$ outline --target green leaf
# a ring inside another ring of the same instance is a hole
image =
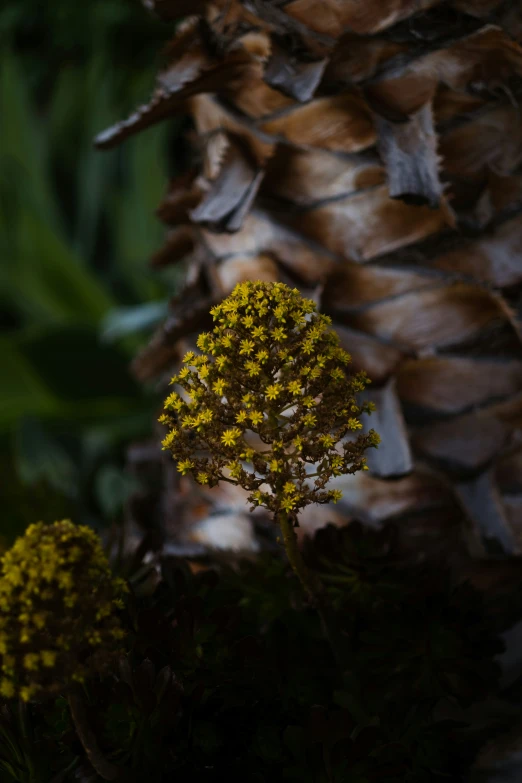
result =
[[[3,721],[0,724],[0,744],[4,744],[8,748],[12,758],[15,760],[18,766],[22,766],[24,759],[23,751],[18,742],[14,734]]]
[[[17,245],[13,250],[14,256],[7,258],[10,293],[19,310],[33,323],[37,321],[46,323],[81,322],[97,322],[111,306],[111,299],[101,285],[89,271],[83,267],[78,258],[67,244],[49,224],[27,210],[20,209],[16,233]]]
[[[282,755],[282,748],[279,728],[276,726],[265,725],[258,727],[253,745],[253,751],[263,759],[273,762],[279,760]]]
[[[151,415],[150,404],[139,386],[130,375],[127,357],[115,346],[101,343],[95,327],[55,327],[22,333],[10,338],[0,338],[0,375],[2,382],[0,389],[0,429],[10,428],[21,416],[44,417],[73,421],[78,428],[95,423],[109,426],[111,437],[119,437],[128,430],[133,433],[142,426],[145,418]]]
[[[102,323],[102,338],[108,341],[112,341],[122,337],[140,332],[155,326],[163,320],[168,315],[168,300],[164,300],[145,303],[132,307],[115,308],[107,314]]]
[[[5,760],[0,758],[0,768],[7,772],[11,776],[11,780],[17,782],[21,781],[20,772],[23,772],[23,770],[16,772],[14,766]]]
[[[19,349],[22,355],[31,365],[45,384],[55,396],[65,403],[73,404],[80,409],[83,402],[102,401],[109,399],[115,407],[125,399],[134,401],[140,398],[141,390],[130,374],[127,359],[117,347],[101,343],[95,328],[72,326],[68,328],[52,327],[26,336],[18,340]]]
[[[29,361],[23,356],[13,339],[5,338],[0,338],[0,375],[2,382],[0,389],[0,428],[8,426],[23,415],[52,413],[54,405],[53,397]]]
[[[0,180],[10,179],[18,192],[23,194],[26,205],[33,209],[48,223],[58,227],[60,223],[53,196],[44,138],[40,131],[41,123],[33,109],[25,75],[17,58],[6,48],[3,53],[0,65],[0,137],[2,141],[0,149]]]
[[[150,130],[145,134],[129,141],[127,156],[128,167],[122,193],[114,200],[112,222],[115,229],[115,256],[125,279],[129,280],[141,300],[157,295],[158,285],[148,268],[147,263],[153,249],[161,243],[164,231],[155,215],[158,204],[162,197],[167,185],[165,173],[165,153],[168,127],[159,126]],[[146,94],[149,86],[143,88],[141,95]]]
[[[73,461],[67,453],[61,446],[37,420],[26,418],[21,421],[15,435],[15,458],[18,474],[24,483],[33,484],[42,479],[46,480],[51,486],[68,497],[74,497],[77,492],[79,478],[77,469]]]
[[[106,465],[99,470],[96,476],[95,487],[96,496],[104,514],[110,518],[116,516],[116,514],[122,510],[125,504],[135,492],[142,487],[135,477],[113,465]]]
[[[288,725],[284,731],[283,738],[284,745],[288,748],[296,761],[300,761],[304,759],[306,754],[306,742],[303,728],[296,725]]]
[[[92,140],[99,128],[110,124],[112,120],[114,99],[112,87],[112,66],[101,56],[95,56],[82,74],[83,82],[84,109],[81,114],[82,135],[79,146],[77,160],[76,202],[77,206],[75,225],[75,246],[88,259],[92,257],[96,236],[105,205],[105,193],[113,172],[116,159],[114,151],[103,155],[93,147]]]

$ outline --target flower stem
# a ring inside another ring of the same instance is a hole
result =
[[[116,779],[119,775],[121,771],[120,767],[116,766],[106,759],[98,744],[95,734],[89,724],[83,696],[81,690],[76,684],[72,684],[67,695],[68,702],[76,731],[88,758],[92,766],[99,775],[105,780],[111,781]]]
[[[310,599],[320,618],[324,634],[329,643],[339,668],[343,670],[343,656],[341,652],[340,638],[334,624],[329,617],[329,613],[324,598],[324,589],[320,578],[310,570],[305,563],[299,548],[292,517],[286,511],[280,511],[277,518],[283,537],[284,544],[288,559],[293,570]]]

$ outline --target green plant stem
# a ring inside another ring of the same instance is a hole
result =
[[[320,578],[310,570],[305,563],[299,548],[292,517],[286,511],[280,511],[277,519],[283,536],[283,540],[288,559],[293,570],[310,599],[320,618],[324,633],[329,643],[337,663],[341,671],[343,670],[343,656],[341,652],[340,640],[334,624],[329,616],[329,612],[324,599],[324,589]]]
[[[83,696],[80,687],[73,683],[69,689],[67,697],[69,706],[76,731],[91,764],[97,773],[105,780],[111,781],[116,779],[120,775],[121,769],[106,759],[99,746],[95,735],[89,724]]]
[[[23,754],[29,774],[29,779],[30,783],[35,780],[35,768],[31,754],[32,748],[32,743],[29,734],[27,712],[27,706],[23,700],[19,697],[18,702],[18,714],[21,731],[23,739]]]
[[[293,520],[288,513],[284,511],[280,511],[278,517],[278,522],[283,536],[283,540],[288,559],[293,570],[313,603],[317,603],[318,596],[321,591],[321,585],[317,577],[309,570],[304,561],[298,546],[298,542],[293,523]]]

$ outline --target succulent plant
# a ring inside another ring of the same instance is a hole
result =
[[[124,581],[113,577],[98,536],[92,529],[66,520],[49,525],[39,523],[29,526],[26,531],[3,556],[0,583],[0,657],[3,677],[0,687],[2,695],[9,698],[18,695],[25,701],[59,693],[72,681],[83,682],[90,674],[103,670],[118,642],[126,635],[115,611],[123,607],[122,596],[128,589]]]
[[[178,461],[178,470],[183,473],[191,472],[199,483],[213,486],[223,479],[247,489],[252,506],[263,506],[277,515],[282,511],[295,515],[307,504],[336,502],[340,496],[339,490],[324,490],[331,477],[367,469],[364,450],[379,443],[379,437],[373,430],[363,435],[360,414],[374,409],[371,403],[356,404],[356,393],[363,391],[369,382],[365,372],[349,375],[350,355],[340,347],[338,335],[330,329],[331,319],[316,312],[315,304],[284,284],[258,282],[239,283],[230,296],[210,311],[216,324],[212,332],[199,335],[198,346],[204,353],[189,352],[184,359],[184,366],[171,382],[181,386],[186,394],[182,397],[174,391],[165,402],[165,412],[159,420],[170,428],[162,444]]]
[[[26,531],[3,556],[0,583],[0,662],[3,676],[0,686],[0,693],[8,700],[18,695],[23,703],[35,699],[44,700],[66,692],[77,733],[93,766],[107,780],[114,780],[119,770],[104,758],[88,720],[81,689],[77,686],[91,676],[106,671],[118,652],[119,644],[126,634],[116,612],[124,607],[122,597],[128,590],[126,583],[113,575],[97,534],[87,526],[75,526],[69,519],[49,525],[39,523],[29,526]]]
[[[306,567],[298,548],[294,527],[298,525],[298,511],[312,503],[336,502],[342,495],[341,491],[324,489],[332,477],[367,469],[364,451],[379,444],[379,436],[372,430],[364,434],[360,414],[374,409],[371,403],[356,404],[356,396],[369,382],[364,371],[352,376],[346,371],[352,357],[340,347],[338,335],[330,329],[331,318],[317,313],[315,304],[284,284],[258,281],[238,284],[230,296],[210,311],[216,324],[212,332],[200,334],[197,345],[204,354],[187,353],[180,373],[171,379],[184,390],[184,398],[175,392],[168,396],[160,422],[170,427],[162,446],[172,452],[182,473],[191,472],[199,483],[213,486],[224,480],[247,489],[252,507],[263,506],[272,512],[282,531],[285,548],[292,568],[321,614],[323,626],[339,662],[342,656],[321,595],[323,586]]]

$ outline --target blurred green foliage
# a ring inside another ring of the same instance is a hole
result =
[[[166,186],[168,146],[175,146],[180,127],[160,128],[131,141],[120,150],[103,154],[93,149],[92,136],[132,110],[150,91],[159,62],[151,57],[171,35],[172,29],[152,17],[136,0],[91,0],[88,9],[60,0],[47,3],[27,0],[7,3],[0,11],[0,206],[0,378],[0,460],[6,481],[0,483],[4,522],[2,543],[7,543],[31,521],[56,518],[56,510],[97,527],[120,513],[129,483],[122,469],[125,442],[149,433],[156,399],[139,388],[127,369],[132,353],[165,312],[167,298],[177,281],[151,274],[146,261],[161,239],[162,229],[153,213]],[[115,475],[119,476],[120,497],[117,504],[114,499]],[[25,495],[33,499],[28,505],[20,501]]]

